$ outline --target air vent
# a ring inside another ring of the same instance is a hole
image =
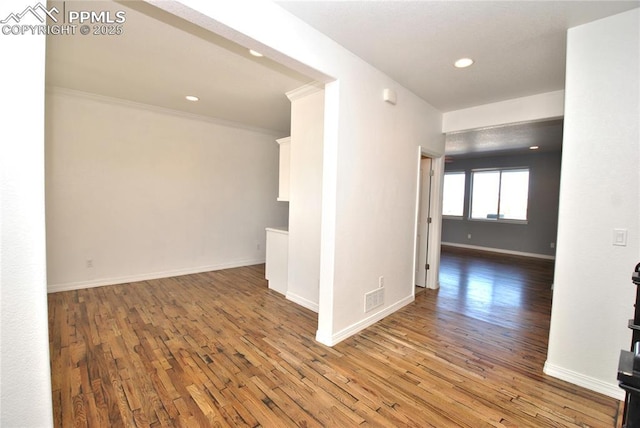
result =
[[[384,304],[384,288],[380,288],[373,291],[369,292],[365,294],[365,300],[364,313],[368,312]]]

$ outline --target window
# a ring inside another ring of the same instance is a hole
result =
[[[457,216],[462,217],[463,215],[465,192],[465,180],[466,176],[465,172],[448,172],[444,174],[443,203],[443,210],[442,214],[445,216]]]
[[[527,221],[527,215],[529,180],[529,169],[505,169],[503,170],[481,170],[472,172],[472,180],[471,219],[496,220],[514,220]]]

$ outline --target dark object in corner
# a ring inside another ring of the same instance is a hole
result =
[[[625,399],[623,417],[623,428],[640,428],[640,263],[638,263],[632,275],[632,282],[637,286],[634,318],[630,320],[628,326],[632,331],[632,342],[631,351],[621,351],[619,360],[618,373],[619,386],[626,392]]]
[[[618,368],[618,374],[619,386],[626,392],[625,407],[623,418],[624,423],[623,427],[630,428],[635,428],[640,427],[640,342],[635,342],[634,351],[621,351]]]

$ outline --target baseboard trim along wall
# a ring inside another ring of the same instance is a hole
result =
[[[318,303],[312,301],[302,297],[294,293],[287,291],[286,296],[285,294],[286,299],[291,301],[312,311],[318,313],[319,311],[319,307]]]
[[[321,343],[328,346],[333,346],[345,339],[374,324],[380,320],[393,313],[405,306],[413,302],[415,299],[413,295],[411,295],[376,313],[326,338],[319,330],[316,335],[316,340]]]
[[[168,271],[148,273],[112,278],[103,278],[94,280],[69,283],[55,284],[49,284],[47,288],[47,293],[76,290],[103,286],[137,282],[179,276],[221,270],[247,266],[265,263],[265,259],[247,259],[212,265],[173,270]]]
[[[550,260],[555,260],[555,256],[533,253],[524,252],[509,250],[487,247],[446,242],[442,242],[441,245],[446,246],[462,248],[471,249],[481,251],[489,252],[512,255],[535,258]]]
[[[612,384],[584,375],[580,373],[557,366],[545,361],[543,372],[548,375],[574,384],[619,400],[624,400],[625,394],[623,390],[616,384]]]

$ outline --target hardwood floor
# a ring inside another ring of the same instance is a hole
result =
[[[500,257],[470,256],[464,251],[444,250],[442,258],[441,289],[418,292],[414,303],[332,348],[315,343],[316,314],[285,300],[282,296],[267,289],[262,265],[137,283],[50,294],[49,303],[52,379],[56,427],[180,426],[325,427],[372,426],[377,427],[471,427],[494,426],[515,427],[614,427],[619,402],[544,375],[551,295],[552,263]]]

